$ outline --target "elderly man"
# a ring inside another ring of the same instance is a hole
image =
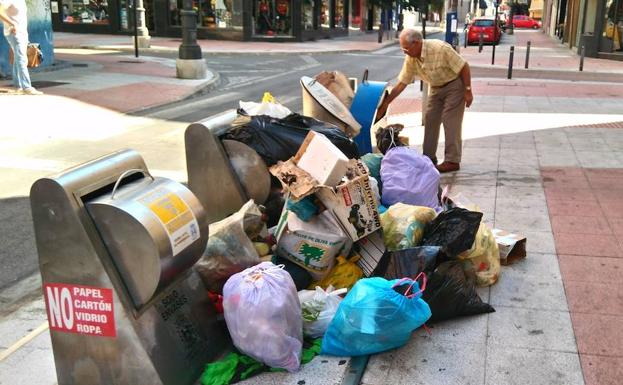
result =
[[[377,116],[383,116],[389,104],[417,77],[430,85],[425,121],[423,153],[431,159],[441,173],[456,171],[460,169],[462,146],[462,139],[461,134],[464,109],[470,106],[473,100],[470,69],[468,63],[448,44],[439,40],[423,40],[421,33],[412,29],[404,29],[400,35],[400,43],[402,50],[406,55],[402,69],[398,77],[399,83],[395,86],[379,108]],[[445,153],[443,163],[437,165],[436,153],[441,123],[443,123],[445,135]]]

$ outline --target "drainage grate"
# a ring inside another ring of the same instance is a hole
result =
[[[89,64],[84,63],[72,63],[72,67],[84,68],[89,66],[87,65]]]
[[[68,82],[48,81],[34,81],[33,83],[32,81],[32,86],[38,89],[41,88],[46,88],[64,85],[67,84],[71,84]]]
[[[135,64],[144,63],[143,61],[135,60],[120,60],[119,63],[124,63]]]

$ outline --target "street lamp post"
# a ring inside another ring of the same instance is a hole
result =
[[[135,0],[135,30],[136,42],[137,48],[150,48],[150,39],[149,32],[146,26],[145,17],[145,10],[143,0]]]
[[[207,67],[202,55],[201,47],[197,43],[197,37],[196,14],[192,7],[192,0],[184,0],[183,4],[183,8],[180,12],[182,25],[182,43],[179,48],[179,56],[176,62],[177,77],[184,79],[204,79],[207,74]]]

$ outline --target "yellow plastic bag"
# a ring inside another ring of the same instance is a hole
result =
[[[319,286],[326,290],[329,286],[333,286],[336,289],[346,288],[350,290],[357,281],[363,277],[363,270],[355,263],[359,260],[360,256],[355,254],[349,259],[347,259],[343,256],[337,256],[337,263],[333,268],[322,280],[314,282],[307,288],[311,289],[315,289],[316,286]]]
[[[500,270],[500,261],[499,248],[491,230],[485,223],[481,222],[472,248],[460,254],[458,258],[463,261],[463,266],[465,270],[474,270],[476,277],[476,282],[478,286],[489,286],[495,284],[499,278]]]
[[[409,205],[401,203],[393,204],[385,213],[380,216],[384,237],[384,243],[388,250],[392,251],[401,250],[418,246],[422,239],[424,231],[425,225],[430,222],[436,217],[436,213],[434,209],[427,207]]]

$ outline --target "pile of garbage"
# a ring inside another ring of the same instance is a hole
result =
[[[272,175],[272,190],[266,202],[248,201],[237,213],[210,225],[208,247],[196,267],[218,311],[222,313],[236,351],[218,362],[208,364],[201,380],[204,385],[230,383],[271,368],[293,372],[315,355],[354,356],[374,354],[403,346],[418,327],[458,317],[493,312],[494,308],[480,299],[475,287],[494,285],[500,277],[500,265],[511,255],[525,253],[525,238],[489,228],[478,209],[460,196],[449,197],[448,189],[441,190],[439,174],[430,159],[404,144],[399,136],[401,125],[380,127],[376,133],[377,152],[361,155],[352,138],[361,127],[346,128],[291,112],[269,97],[261,103],[242,103],[238,118],[220,138],[245,143],[260,155]],[[340,92],[345,104],[352,95]]]

